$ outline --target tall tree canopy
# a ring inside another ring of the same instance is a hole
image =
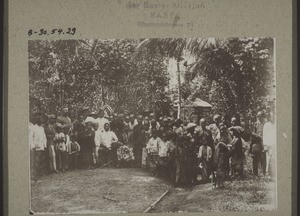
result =
[[[233,114],[237,112],[245,114],[254,109],[268,106],[275,101],[271,97],[275,95],[274,72],[274,42],[272,38],[250,38],[208,39],[194,38],[189,39],[181,38],[163,38],[159,39],[130,39],[108,40],[68,40],[46,41],[39,40],[29,41],[28,47],[29,53],[29,77],[31,109],[49,113],[57,111],[63,106],[72,107],[75,112],[79,110],[84,106],[88,106],[96,111],[104,104],[109,105],[118,112],[126,110],[136,113],[146,109],[155,111],[160,115],[168,114],[171,109],[171,103],[169,95],[175,92],[166,90],[169,82],[168,66],[168,60],[172,58],[176,60],[178,65],[185,64],[185,80],[181,88],[180,94],[183,99],[198,97],[212,104],[214,112]],[[188,66],[185,61],[186,54],[196,60]]]
[[[137,40],[61,40],[59,41],[29,41],[29,76],[31,108],[44,112],[53,112],[58,111],[60,107],[65,106],[72,107],[75,112],[79,110],[84,106],[88,106],[97,111],[102,105],[107,104],[111,106],[118,112],[129,110],[133,112],[137,112],[147,109],[159,109],[170,102],[166,96],[165,88],[168,82],[165,59],[160,56],[149,56],[141,55],[140,62],[134,62],[130,60],[134,53],[134,49],[138,42]]]

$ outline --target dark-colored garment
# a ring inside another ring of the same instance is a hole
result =
[[[36,179],[37,178],[43,174],[44,174],[45,168],[45,151],[40,151],[32,150],[30,151],[31,167],[30,165],[31,171],[31,177],[32,179]]]
[[[81,137],[83,136],[85,131],[85,127],[84,122],[75,121],[73,125],[73,133],[77,135],[78,138],[80,136]]]
[[[160,139],[165,139],[166,137],[171,131],[169,128],[165,127],[161,127],[159,131],[158,132],[158,137],[162,138]]]
[[[63,170],[67,169],[68,164],[67,163],[67,153],[64,151],[62,151],[58,149],[57,152],[56,157],[57,155],[57,165],[58,163],[57,168],[59,170]]]
[[[110,127],[111,131],[113,131],[121,142],[122,142],[122,134],[125,127],[125,126],[124,122],[120,119],[115,119],[111,122]]]
[[[176,160],[175,158],[176,168],[176,172],[175,183],[179,185],[183,185],[187,184],[187,159],[186,148],[185,148],[182,146],[178,146],[175,150],[175,154]]]
[[[259,164],[262,164],[262,151],[263,149],[262,138],[258,135],[254,133],[251,134],[250,143],[250,152],[253,156],[252,155],[253,163],[253,174],[257,176],[258,176],[258,170]]]
[[[93,131],[85,131],[85,133],[83,137],[83,144],[81,148],[81,152],[93,152],[93,148],[95,145],[95,140],[94,142],[95,136],[95,132]]]
[[[187,184],[197,183],[197,176],[199,171],[198,169],[198,165],[197,154],[199,150],[198,146],[196,144],[195,134],[194,134],[189,137],[185,137],[186,141],[185,143],[187,151]]]
[[[243,149],[242,142],[241,138],[234,138],[231,143],[232,147],[230,151],[231,161],[231,167],[234,173],[238,173],[241,175],[243,171]]]
[[[198,147],[199,147],[205,144],[206,144],[214,150],[214,144],[211,131],[205,128],[197,132],[196,137],[197,148]]]
[[[187,174],[188,176],[188,170],[187,172],[188,166],[188,156],[186,144],[188,141],[188,140],[185,135],[184,137],[177,138],[176,148],[174,149],[174,153],[176,168],[175,183],[179,185],[187,185],[188,183]]]
[[[94,137],[95,139],[95,132],[93,131],[88,131],[86,130],[82,139],[80,155],[81,162],[84,168],[85,167],[89,167],[93,165],[93,151],[95,144]]]
[[[111,161],[112,161],[113,156],[111,155],[113,155],[112,150],[101,146],[98,151],[99,152],[100,164],[103,165],[109,163]]]
[[[145,127],[141,124],[139,124],[135,126],[134,125],[132,137],[133,145],[133,149],[136,165],[136,166],[140,167],[142,162],[142,150],[146,145],[146,136],[144,128]]]
[[[53,142],[54,140],[55,135],[56,131],[55,129],[55,125],[47,124],[49,125],[45,126],[44,130],[46,135],[47,141],[47,145],[48,143],[49,142]]]
[[[216,145],[215,149],[215,153],[213,157],[214,159],[214,170],[216,171],[218,176],[223,180],[228,167],[226,166],[228,166],[227,161],[228,163],[228,151],[229,151],[225,143],[221,142],[220,142]]]
[[[71,123],[72,123],[70,118],[67,116],[58,116],[57,118],[57,122],[63,125],[63,127],[65,127],[69,129],[71,128]]]
[[[68,154],[67,158],[68,164],[68,168],[71,169],[76,169],[80,167],[78,167],[79,163],[78,165],[79,159],[79,152],[75,152],[71,154]]]
[[[56,133],[55,126],[55,125],[48,124],[48,125],[44,128],[47,140],[47,148],[46,152],[49,152],[47,153],[46,154],[46,161],[48,161],[47,165],[47,169],[50,171],[56,170],[56,163],[55,147],[54,138]]]

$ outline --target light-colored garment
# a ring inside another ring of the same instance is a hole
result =
[[[200,146],[198,156],[198,158],[202,159],[206,159],[204,160],[209,161],[212,157],[212,149],[208,146],[204,147],[206,146]]]
[[[70,140],[70,136],[67,134],[65,134],[65,142],[66,150],[64,151],[68,152],[71,151],[69,150],[71,141]]]
[[[158,148],[158,156],[161,157],[167,157],[168,153],[171,143],[170,141],[163,142],[163,141],[159,143]]]
[[[94,141],[95,139],[95,145],[96,147],[100,147],[101,139],[101,133],[103,133],[99,130],[95,131],[95,136]]]
[[[56,144],[56,148],[61,151],[66,151],[66,138],[64,133],[60,132],[61,133],[56,133],[55,136],[54,141]]]
[[[151,137],[148,142],[146,146],[147,153],[154,154],[158,154],[159,149],[159,145],[161,145],[162,141],[158,136],[156,139],[152,137]]]
[[[260,122],[258,119],[254,126],[255,127],[255,131],[253,131],[261,137],[263,137],[263,130],[264,122]]]
[[[108,148],[110,149],[111,148],[111,144],[114,142],[118,142],[118,139],[116,135],[113,131],[105,131],[101,132],[101,140],[100,144],[102,144]]]
[[[270,122],[266,122],[263,127],[263,144],[269,147],[275,147],[276,143],[276,130],[275,125]]]
[[[43,151],[47,146],[47,140],[45,132],[43,127],[38,125],[33,125],[31,126],[30,127],[30,142],[32,143],[31,147],[35,149],[37,151]]]
[[[208,127],[211,132],[213,140],[216,141],[217,135],[218,135],[220,131],[218,127],[215,123],[212,124],[208,126],[210,127]]]
[[[266,157],[266,168],[267,172],[271,172],[271,176],[272,175],[276,176],[276,167],[275,169],[276,164],[275,159],[276,161],[276,129],[275,124],[273,124],[270,122],[266,122],[263,127],[263,143],[267,148],[268,149]]]
[[[103,130],[104,132],[104,125],[107,123],[109,123],[109,120],[103,117],[104,118],[99,118],[95,119],[95,122],[97,122],[99,126],[98,130],[102,132]]]

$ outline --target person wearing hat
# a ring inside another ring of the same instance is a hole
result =
[[[64,107],[61,112],[61,115],[57,117],[57,122],[61,124],[63,127],[67,127],[68,129],[69,130],[70,130],[72,125],[70,124],[72,123],[70,118],[69,115],[69,111],[68,107]]]
[[[32,172],[32,179],[37,180],[38,176],[40,176],[42,173],[45,166],[45,156],[44,152],[47,146],[47,140],[45,132],[44,127],[42,127],[42,118],[40,113],[36,113],[34,118],[35,118],[34,124],[31,128],[30,133],[30,141],[32,164],[31,170]]]
[[[48,123],[45,127],[45,131],[47,139],[47,143],[49,159],[49,163],[50,171],[53,172],[58,172],[56,166],[56,160],[55,145],[54,140],[56,132],[55,127],[56,120],[56,116],[53,114],[49,116],[49,120]]]
[[[97,118],[96,112],[92,111],[94,112],[92,112],[86,117],[85,122],[89,122],[93,123],[96,122],[96,118]]]

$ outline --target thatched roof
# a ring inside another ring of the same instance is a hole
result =
[[[189,100],[189,99],[184,101],[184,103],[182,103],[182,106],[185,107],[191,107],[195,108],[198,107],[207,108],[211,108],[212,106],[212,105],[205,101],[199,98],[195,98],[194,100]],[[178,107],[178,100],[175,100],[174,103],[174,107]]]

